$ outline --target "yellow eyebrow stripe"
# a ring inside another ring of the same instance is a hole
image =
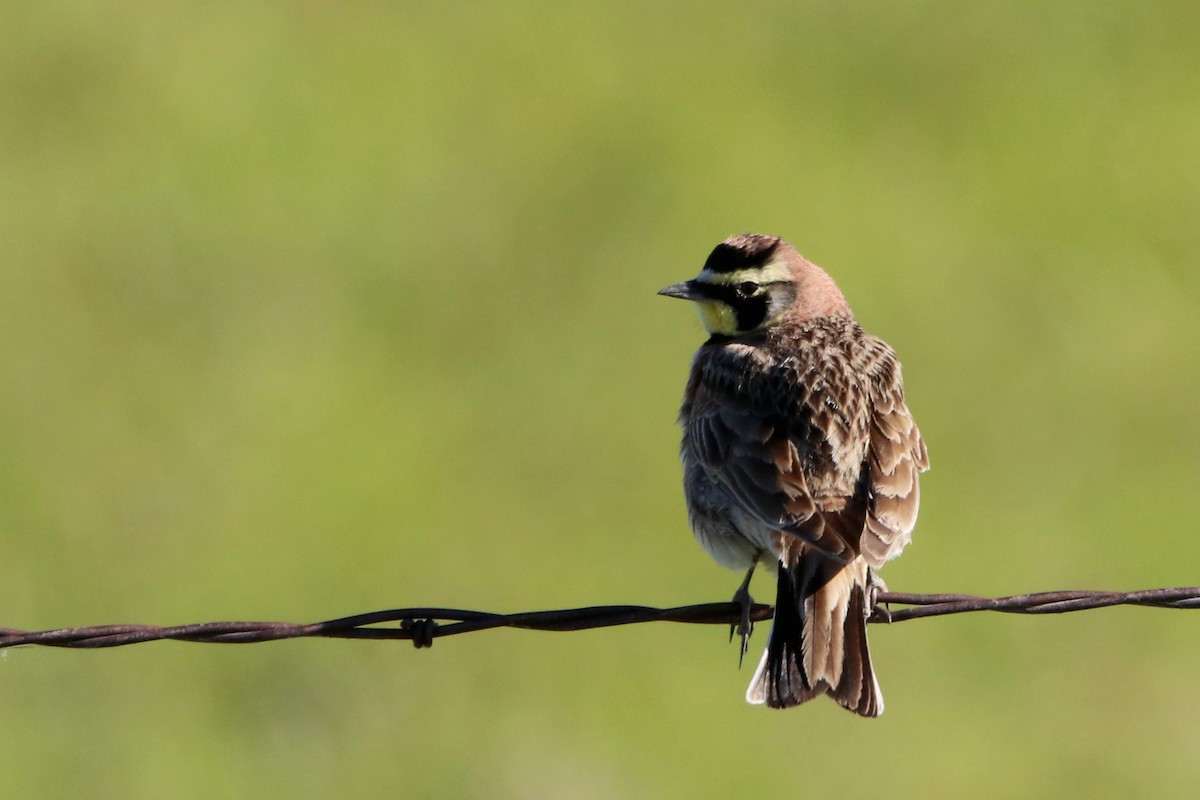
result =
[[[715,272],[705,269],[695,278],[698,282],[716,285],[732,285],[748,281],[763,284],[792,280],[791,273],[785,261],[774,261],[760,267],[748,268],[730,272]]]

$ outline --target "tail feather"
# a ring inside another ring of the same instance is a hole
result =
[[[795,706],[826,693],[841,705],[862,716],[875,717],[883,712],[883,699],[873,672],[867,642],[867,565],[859,559],[843,565],[809,552],[803,555],[790,567],[780,563],[775,614],[767,647],[748,690],[747,701],[779,708]]]
[[[799,705],[825,692],[826,686],[812,684],[804,667],[804,644],[802,633],[806,623],[793,572],[780,565],[778,577],[775,611],[767,646],[747,693],[748,702],[758,704],[765,703],[770,707],[781,708]]]

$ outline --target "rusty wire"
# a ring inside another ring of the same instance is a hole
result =
[[[105,648],[158,640],[172,640],[209,643],[250,643],[309,637],[409,640],[418,648],[431,646],[434,638],[501,627],[548,631],[572,631],[649,622],[733,625],[740,619],[740,607],[728,601],[663,609],[632,605],[591,607],[506,614],[439,608],[409,608],[379,611],[308,624],[276,622],[214,622],[166,627],[143,625],[112,625],[31,631],[0,628],[0,648],[30,645],[70,648]],[[1171,608],[1200,608],[1200,586],[1123,592],[1089,591],[1059,591],[991,598],[957,594],[919,594],[880,592],[871,622],[892,623],[919,618],[980,611],[1028,614],[1051,614],[1120,605],[1132,605]],[[751,610],[752,621],[770,620],[774,608],[756,603]]]

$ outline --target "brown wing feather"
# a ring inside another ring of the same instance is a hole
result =
[[[868,461],[871,495],[870,509],[862,542],[861,552],[871,566],[877,568],[900,552],[910,539],[916,520],[920,499],[918,475],[929,468],[927,450],[905,402],[900,367],[894,351],[877,338],[872,349],[877,356],[869,371],[871,378],[869,384],[873,410]]]
[[[781,530],[806,530],[816,541],[821,538],[821,527],[809,525],[817,509],[805,477],[800,449],[780,425],[773,425],[762,415],[748,413],[735,401],[727,399],[723,402],[702,384],[697,389],[687,428],[693,455],[709,472],[717,475],[741,507],[765,523]],[[830,543],[836,552],[844,548],[841,543]]]
[[[702,349],[696,360],[684,410],[686,448],[708,472],[718,477],[742,509],[773,528],[797,536],[830,557],[845,561],[855,556],[866,522],[869,494],[863,466],[869,445],[869,408],[863,378],[847,352],[838,349],[853,343],[840,341],[841,329],[808,339],[787,342],[786,357],[777,358],[766,348],[731,343]]]

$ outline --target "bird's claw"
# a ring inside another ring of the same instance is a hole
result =
[[[887,585],[873,570],[869,570],[866,589],[867,595],[868,618],[874,617],[881,621],[891,623],[892,619],[890,608],[885,604],[881,605],[878,600],[880,595],[887,592]]]
[[[753,623],[750,616],[755,602],[749,592],[749,586],[754,570],[752,566],[733,597],[731,602],[738,606],[741,614],[739,622],[730,626],[730,642],[736,633],[740,638],[739,663],[739,669],[749,648],[749,640],[753,632]]]
[[[735,598],[734,602],[741,606],[741,620],[736,624],[730,626],[730,640],[732,643],[735,633],[740,639],[739,662],[739,669],[749,648],[749,640],[753,632],[753,623],[750,619],[750,611],[753,605],[753,600],[747,595],[747,602],[743,603]]]

